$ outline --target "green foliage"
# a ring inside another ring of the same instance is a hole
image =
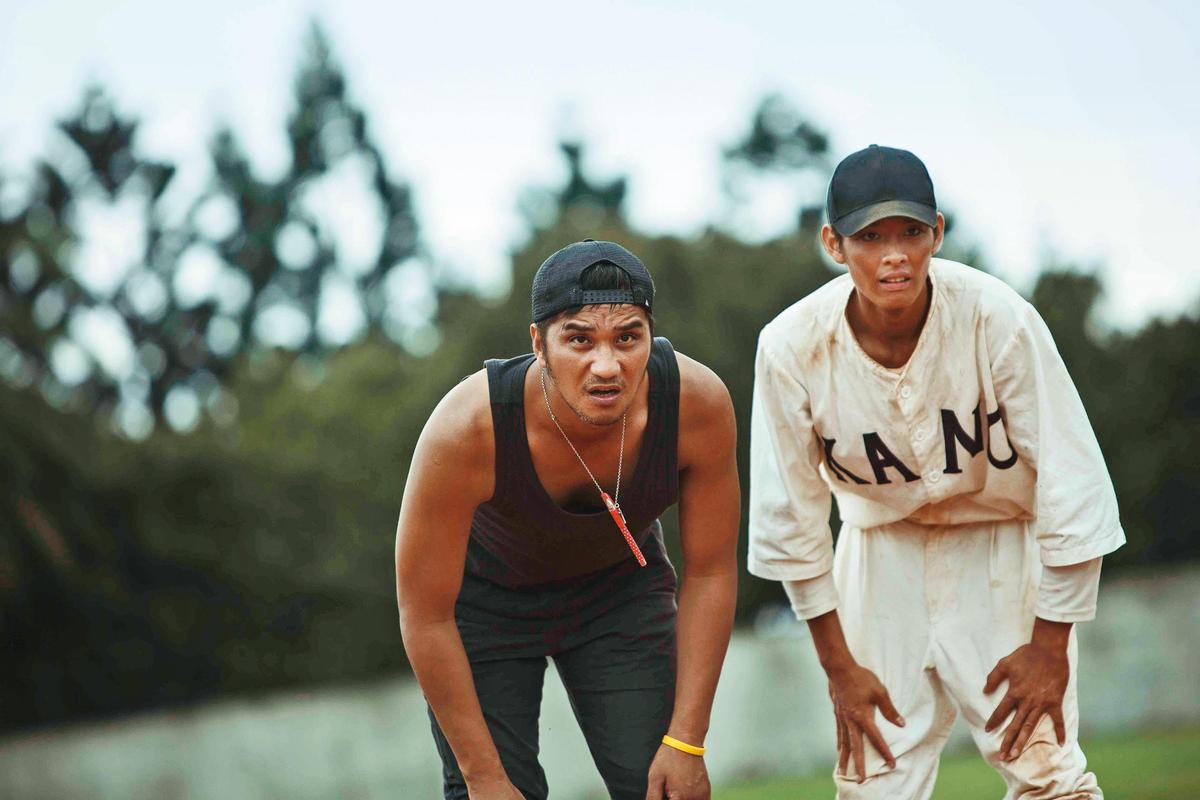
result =
[[[187,438],[161,431],[137,447],[81,418],[54,412],[32,393],[0,390],[0,446],[19,457],[0,461],[0,484],[5,487],[0,590],[8,649],[0,670],[5,727],[194,701],[214,694],[335,680],[365,679],[404,668],[396,622],[390,534],[421,417],[437,399],[417,375],[425,368],[390,345],[371,340],[329,362],[326,382],[304,389],[303,361],[277,353],[266,363],[238,370],[233,381],[243,402],[243,425],[235,430],[207,426]]]

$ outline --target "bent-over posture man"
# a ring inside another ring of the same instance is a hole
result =
[[[797,615],[808,622],[833,698],[840,759],[835,774],[839,798],[927,799],[933,789],[940,752],[958,712],[963,714],[979,750],[1007,782],[1009,798],[1081,798],[1102,796],[1077,742],[1076,649],[1072,625],[1094,617],[1101,557],[1124,544],[1113,487],[1083,406],[1045,325],[1033,307],[999,280],[961,264],[932,258],[942,243],[944,224],[925,165],[908,151],[873,146],[844,158],[831,178],[822,240],[827,253],[849,271],[785,310],[760,333],[751,444],[750,572],[783,582]],[[828,525],[832,493],[844,524],[834,552]]]
[[[652,335],[653,282],[641,260],[617,244],[587,240],[559,250],[543,263],[533,281],[532,355],[493,361],[450,391],[433,412],[416,447],[401,507],[396,544],[397,589],[403,642],[430,708],[435,741],[442,759],[445,798],[546,798],[548,789],[538,756],[538,717],[547,658],[553,658],[597,767],[614,799],[710,797],[703,749],[713,697],[730,634],[736,598],[736,544],[740,505],[733,410],[727,390],[713,372]],[[678,501],[684,576],[676,607],[676,574],[664,551],[659,515]]]

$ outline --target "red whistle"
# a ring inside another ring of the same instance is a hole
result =
[[[619,506],[611,498],[606,492],[601,491],[602,498],[611,516],[624,537],[628,545],[640,566],[646,566],[647,562],[630,532]]]

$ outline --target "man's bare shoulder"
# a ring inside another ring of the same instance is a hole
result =
[[[467,376],[447,392],[435,408],[430,418],[430,423],[451,428],[460,436],[472,432],[479,433],[480,428],[485,426],[491,431],[490,401],[488,379],[486,370],[480,370]]]
[[[718,442],[726,440],[733,441],[736,436],[736,426],[732,401],[728,390],[721,378],[711,369],[702,363],[676,351],[680,377],[679,434],[682,452],[691,451],[696,444],[701,451],[707,446],[715,446]]]
[[[680,377],[680,402],[682,406],[685,402],[699,409],[715,410],[725,404],[731,405],[729,393],[721,378],[710,368],[698,361],[680,352],[675,351]]]
[[[431,463],[439,467],[461,470],[464,482],[475,483],[476,478],[489,486],[494,478],[494,437],[487,372],[481,370],[462,380],[446,394],[435,408],[426,424],[414,455],[414,468],[420,463]]]

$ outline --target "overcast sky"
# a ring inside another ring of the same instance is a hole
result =
[[[321,19],[394,172],[412,182],[431,255],[495,283],[522,231],[515,203],[523,186],[556,184],[563,175],[554,143],[563,131],[578,132],[589,146],[589,170],[597,177],[630,176],[630,219],[643,230],[688,235],[724,213],[718,173],[720,149],[743,134],[757,100],[768,91],[781,91],[829,133],[838,156],[874,142],[913,149],[928,163],[942,204],[958,213],[961,235],[982,244],[990,267],[1023,291],[1049,253],[1084,266],[1105,264],[1108,319],[1125,326],[1152,314],[1197,309],[1200,273],[1194,241],[1200,232],[1200,47],[1200,5],[1183,1],[1131,2],[888,3],[713,2],[297,3],[216,0],[188,5],[148,1],[4,3],[0,34],[0,169],[18,171],[46,147],[50,123],[76,105],[85,82],[97,79],[112,90],[123,109],[143,119],[142,152],[199,166],[216,120],[227,119],[245,142],[261,175],[279,174],[288,163],[283,121],[291,102],[291,83],[309,19]],[[742,219],[745,235],[765,237],[794,224],[795,192],[770,187]],[[180,176],[199,185],[205,177],[193,166]]]

